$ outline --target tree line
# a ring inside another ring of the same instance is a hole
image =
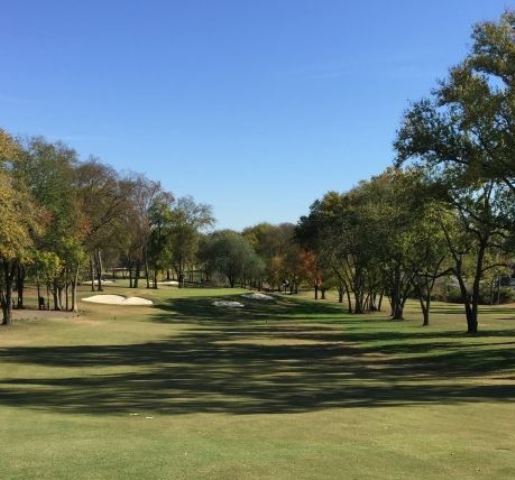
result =
[[[106,272],[113,268],[122,269],[128,277],[129,288],[158,288],[160,280],[176,279],[179,288],[186,284],[188,272],[199,272],[195,285],[241,285],[259,288],[281,288],[286,278],[291,280],[292,292],[298,288],[297,245],[294,240],[295,227],[291,224],[276,225],[261,224],[241,232],[229,230],[211,231],[215,222],[210,205],[195,202],[190,196],[176,198],[158,182],[136,173],[121,174],[97,158],[80,159],[76,151],[59,142],[52,143],[40,137],[19,139],[0,129],[0,300],[3,324],[12,324],[12,308],[23,309],[26,283],[35,284],[40,308],[77,312],[77,288],[85,280],[93,291],[103,291]]]
[[[297,238],[316,254],[319,271],[317,282],[322,289],[327,281],[347,295],[349,310],[358,313],[379,309],[384,295],[389,298],[392,319],[402,319],[408,297],[419,298],[425,325],[429,324],[431,300],[437,280],[444,277],[455,280],[465,312],[468,333],[476,333],[478,328],[478,311],[483,289],[501,275],[506,275],[514,254],[515,198],[515,77],[515,13],[507,11],[497,22],[482,22],[473,29],[471,51],[461,63],[451,68],[447,77],[438,84],[429,97],[412,104],[405,113],[394,144],[397,154],[396,165],[345,193],[329,192],[311,206],[309,214],[300,219]]]

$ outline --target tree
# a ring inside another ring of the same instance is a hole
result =
[[[280,290],[284,285],[288,285],[291,293],[298,291],[299,269],[298,270],[300,250],[299,246],[295,239],[295,226],[290,223],[285,223],[274,225],[267,223],[261,223],[254,226],[246,228],[242,233],[252,246],[263,261],[265,265],[264,278],[269,285]]]
[[[147,287],[149,286],[148,269],[148,251],[152,227],[151,212],[151,207],[164,192],[160,183],[149,179],[143,175],[135,174],[129,180],[132,185],[130,197],[127,202],[127,208],[123,215],[121,229],[125,232],[120,241],[120,249],[122,252],[122,259],[129,272],[129,287],[138,288],[140,274],[144,265],[147,279]],[[171,201],[173,196],[169,194]]]
[[[451,169],[458,175],[470,183],[491,181],[497,184],[502,183],[515,194],[515,124],[514,120],[515,108],[515,43],[514,39],[515,23],[515,12],[507,11],[497,23],[487,22],[478,24],[474,29],[472,50],[462,62],[451,69],[448,78],[440,83],[430,99],[425,99],[413,105],[406,113],[395,144],[399,163],[414,158],[421,160],[423,164]]]
[[[462,63],[451,69],[448,78],[442,81],[431,97],[414,104],[406,113],[395,143],[398,154],[398,165],[411,159],[424,168],[430,181],[441,187],[441,196],[454,211],[455,229],[442,225],[454,264],[454,273],[458,280],[466,313],[468,333],[476,333],[478,328],[479,289],[483,274],[497,265],[489,260],[491,250],[502,246],[507,235],[504,211],[515,201],[515,177],[514,150],[515,126],[514,66],[515,48],[513,37],[515,18],[513,12],[506,12],[497,23],[481,23],[474,28],[472,50]],[[474,265],[470,272],[465,271],[464,266],[468,261]]]
[[[13,186],[13,179],[0,169],[0,216],[1,220],[0,225],[0,305],[2,309],[2,324],[11,326],[12,320],[12,298],[13,284],[18,266],[30,260],[31,249],[33,245],[33,232],[38,229],[37,219],[33,216],[34,208],[29,195],[25,192]]]
[[[148,245],[146,262],[147,280],[147,288],[149,287],[148,282],[149,265],[153,272],[153,288],[158,288],[157,276],[159,271],[164,270],[170,264],[171,258],[171,242],[172,238],[171,231],[174,216],[172,206],[174,200],[172,195],[166,192],[161,192],[156,197],[149,209],[150,229],[150,235]]]
[[[425,213],[425,200],[421,192],[424,188],[420,172],[414,169],[405,171],[397,169],[388,169],[382,174],[373,178],[368,182],[362,182],[357,192],[359,206],[364,212],[365,223],[368,233],[364,234],[369,238],[373,239],[376,248],[370,248],[368,252],[373,252],[382,271],[382,276],[390,299],[392,319],[403,320],[405,302],[413,294],[415,273],[412,267],[415,259],[412,246],[415,232],[419,228],[419,224]]]
[[[176,273],[180,287],[184,287],[185,277],[185,272],[187,265],[192,265],[195,259],[198,250],[200,234],[202,230],[214,224],[214,220],[211,207],[205,204],[196,203],[192,197],[186,196],[178,199],[172,211],[171,221],[169,233],[170,237],[171,262]]]
[[[78,191],[80,209],[84,214],[87,220],[87,235],[85,239],[85,246],[90,258],[91,287],[94,291],[94,272],[96,272],[97,291],[103,291],[102,283],[103,267],[102,252],[112,239],[117,237],[116,231],[123,223],[123,219],[127,211],[133,185],[130,179],[120,179],[116,171],[110,167],[101,163],[96,158],[92,158],[80,164],[75,170],[75,185]]]
[[[53,298],[54,309],[77,310],[76,301],[69,302],[69,290],[75,299],[79,272],[83,262],[83,242],[88,230],[87,222],[79,203],[78,193],[74,183],[74,177],[78,162],[76,152],[60,143],[50,143],[37,136],[25,142],[23,152],[13,164],[12,173],[22,185],[26,185],[33,199],[46,216],[47,227],[44,235],[35,240],[35,248],[39,251],[51,252],[59,258],[60,269],[55,271],[52,278],[47,277]],[[25,269],[21,267],[18,285],[18,296],[22,292]],[[65,297],[64,303],[62,297],[64,291]]]
[[[432,295],[437,280],[452,273],[445,235],[441,225],[446,223],[449,216],[449,208],[444,204],[435,202],[428,198],[424,203],[424,210],[411,233],[408,256],[414,276],[414,290],[419,300],[423,316],[423,326],[429,326]]]
[[[478,309],[480,298],[481,281],[485,273],[504,264],[498,262],[496,253],[501,249],[507,236],[505,229],[500,221],[502,198],[506,193],[492,182],[488,182],[479,186],[473,187],[450,188],[448,194],[448,203],[453,206],[454,210],[447,219],[442,218],[440,224],[443,230],[449,251],[453,260],[453,272],[458,282],[461,293],[467,321],[467,332],[473,334],[478,332]]]
[[[227,280],[231,288],[234,288],[237,282],[244,282],[262,273],[263,268],[263,264],[250,244],[240,233],[230,230],[222,230],[213,233],[206,238],[200,253],[200,257],[208,273],[218,273]]]
[[[358,232],[366,223],[359,220],[359,210],[354,202],[355,197],[352,192],[345,194],[340,194],[336,192],[329,192],[321,199],[316,201],[311,205],[309,215],[301,217],[296,230],[297,239],[306,251],[302,256],[302,262],[304,275],[308,275],[315,289],[315,299],[319,298],[317,294],[323,283],[324,271],[335,277],[340,299],[343,300],[343,293],[347,294],[349,312],[362,313],[364,309],[367,272],[367,264],[373,259],[365,247],[365,241],[368,237]],[[351,291],[354,297],[354,309],[352,304]]]

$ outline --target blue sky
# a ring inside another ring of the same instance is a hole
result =
[[[69,1],[4,1],[0,1],[0,41],[2,48],[0,83],[0,126],[18,135],[43,135],[52,140],[62,139],[85,157],[92,153],[118,169],[138,171],[158,180],[177,195],[192,194],[197,200],[212,204],[220,227],[240,228],[261,221],[293,221],[306,212],[311,202],[328,190],[344,190],[392,163],[392,142],[407,102],[426,94],[467,51],[472,23],[485,19],[494,19],[514,2],[491,0],[378,1],[295,0]]]

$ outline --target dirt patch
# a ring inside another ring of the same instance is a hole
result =
[[[71,312],[58,311],[50,310],[46,310],[15,309],[13,312],[13,319],[18,320],[22,319],[27,320],[53,319],[68,318],[72,318],[77,316],[77,313]]]

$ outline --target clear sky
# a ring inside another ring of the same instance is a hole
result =
[[[62,139],[85,157],[91,153],[121,170],[136,170],[160,181],[177,195],[191,194],[200,201],[212,204],[220,227],[240,228],[261,221],[295,221],[317,197],[329,190],[344,190],[392,163],[392,141],[406,103],[428,93],[449,66],[461,60],[470,44],[471,25],[479,20],[494,19],[514,2],[495,0],[181,0],[94,0],[82,1],[0,0],[0,43],[2,47],[0,78],[0,126],[17,135],[43,135],[52,140]]]

